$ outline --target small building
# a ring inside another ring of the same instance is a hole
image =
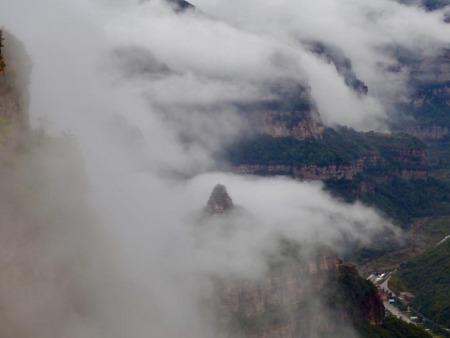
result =
[[[408,303],[412,301],[415,297],[412,293],[408,292],[401,292],[400,294],[400,298],[404,300],[404,301]]]

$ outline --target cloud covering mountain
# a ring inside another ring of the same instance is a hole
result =
[[[196,337],[214,337],[214,329],[201,310],[201,299],[211,289],[210,276],[233,274],[256,277],[267,268],[263,253],[273,249],[278,238],[285,237],[303,243],[331,246],[339,253],[344,253],[348,243],[365,247],[381,234],[399,232],[374,211],[360,204],[348,205],[334,199],[323,191],[321,184],[274,178],[250,178],[217,172],[214,153],[246,133],[249,127],[237,107],[279,98],[278,88],[309,88],[325,124],[332,126],[339,124],[363,130],[388,130],[391,105],[399,96],[407,95],[408,69],[390,70],[398,65],[394,51],[400,47],[421,55],[433,55],[450,44],[450,28],[444,21],[444,9],[431,12],[386,0],[334,0],[298,1],[242,0],[238,1],[198,0],[191,2],[200,10],[177,12],[164,1],[86,0],[73,1],[59,0],[1,0],[0,23],[23,42],[34,63],[30,90],[32,123],[36,126],[42,117],[49,121],[48,132],[54,136],[67,131],[75,141],[84,162],[89,189],[80,191],[78,180],[53,175],[72,165],[48,165],[65,163],[74,153],[43,151],[36,170],[45,173],[38,188],[50,213],[72,203],[73,198],[83,198],[85,207],[50,218],[53,225],[75,229],[93,210],[96,219],[88,224],[103,235],[101,239],[79,228],[73,236],[42,226],[41,235],[23,245],[38,254],[21,256],[22,247],[5,250],[5,255],[12,252],[11,264],[21,266],[46,264],[44,272],[58,274],[60,265],[49,258],[68,255],[68,265],[82,253],[83,261],[105,256],[99,263],[107,272],[95,265],[82,266],[74,278],[83,280],[82,287],[74,289],[51,287],[59,283],[57,277],[43,280],[52,297],[45,293],[34,295],[35,306],[25,313],[0,298],[14,322],[21,330],[17,337]],[[252,217],[233,220],[243,224],[226,240],[212,230],[200,248],[192,229],[192,214],[204,206],[213,186],[220,182],[227,186],[234,201],[245,208]],[[334,48],[351,61],[351,74],[369,86],[368,95],[362,95],[349,86],[343,74],[330,59],[311,51],[310,44],[318,42]],[[29,228],[43,208],[24,209],[23,221],[8,218],[2,231],[8,232],[9,226]],[[22,301],[33,288],[34,278],[20,280],[16,301]],[[37,196],[14,199],[13,207],[20,211],[22,203],[35,203]],[[79,250],[68,251],[64,244],[70,240],[80,244]],[[15,286],[7,280],[3,284],[3,295]],[[86,299],[80,307],[74,306],[77,299]],[[33,175],[26,171],[23,177],[33,181]],[[60,312],[48,312],[56,303]],[[55,321],[61,324],[56,331],[51,324]],[[35,321],[37,312],[46,320]],[[84,236],[95,239],[86,244]],[[41,250],[48,246],[56,250]]]

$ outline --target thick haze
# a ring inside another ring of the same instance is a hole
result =
[[[450,42],[450,30],[439,11],[431,13],[385,0],[340,0],[297,1],[243,0],[235,1],[215,0],[193,1],[202,11],[177,14],[161,1],[89,0],[0,0],[0,23],[23,42],[34,63],[31,85],[31,118],[35,126],[43,119],[50,134],[70,133],[85,162],[72,165],[73,152],[40,150],[38,159],[24,160],[22,166],[38,169],[38,175],[19,171],[15,180],[19,186],[24,176],[38,195],[18,194],[11,208],[20,210],[20,203],[34,203],[42,193],[41,205],[24,209],[19,222],[14,214],[2,221],[2,231],[7,232],[10,224],[27,228],[37,220],[42,224],[38,240],[21,242],[27,254],[13,246],[10,264],[32,266],[55,277],[38,279],[46,292],[33,292],[35,277],[4,281],[0,294],[13,324],[7,335],[18,337],[132,337],[182,337],[203,338],[217,336],[209,320],[201,311],[201,301],[211,288],[210,277],[234,274],[255,279],[266,270],[264,256],[276,247],[275,240],[284,237],[310,244],[324,244],[344,254],[347,242],[367,246],[381,233],[394,228],[373,210],[359,204],[349,205],[336,201],[323,191],[321,185],[277,178],[248,178],[217,172],[212,154],[247,131],[248,127],[237,112],[235,103],[249,103],[275,98],[273,88],[290,83],[308,85],[325,123],[330,126],[340,124],[364,130],[388,130],[388,110],[394,98],[405,94],[406,70],[395,73],[383,71],[396,63],[389,50],[402,47],[417,53],[436,53]],[[225,184],[235,203],[245,208],[250,216],[229,220],[237,227],[225,240],[214,225],[199,238],[195,228],[195,214],[204,206],[213,187],[218,183]],[[351,59],[356,76],[369,86],[369,96],[360,95],[348,87],[334,65],[308,51],[308,44],[317,41],[334,46]],[[57,257],[64,256],[66,264],[80,259],[91,263],[81,264],[73,279],[77,287],[59,287],[58,274],[65,274]],[[80,182],[60,173],[70,169],[85,172],[89,192],[80,188]],[[35,297],[31,309],[16,308],[30,293]],[[78,208],[58,213],[79,198],[85,198]],[[77,229],[57,232],[44,226],[46,220],[60,229]],[[39,185],[33,185],[35,177],[39,177]],[[39,218],[45,211],[48,218]]]

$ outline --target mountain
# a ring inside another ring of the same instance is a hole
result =
[[[426,144],[413,136],[405,133],[389,134],[370,132],[357,132],[348,128],[324,128],[315,112],[292,110],[262,110],[255,113],[259,115],[259,120],[252,115],[251,119],[255,134],[232,145],[221,156],[227,158],[231,166],[231,170],[236,173],[268,176],[283,175],[305,180],[323,180],[330,191],[348,201],[363,199],[368,203],[376,206],[388,214],[404,222],[415,216],[414,212],[416,206],[412,200],[404,205],[396,204],[400,197],[416,192],[416,186],[427,186],[430,181],[430,188],[427,197],[431,202],[440,199],[441,194],[434,191],[448,191],[446,185],[429,179],[428,158]],[[402,196],[397,196],[398,186],[402,186]]]
[[[372,283],[359,276],[356,266],[344,264],[329,250],[322,248],[309,248],[307,243],[302,244],[286,239],[280,239],[277,251],[266,256],[267,271],[257,279],[238,277],[234,275],[215,278],[213,293],[210,297],[209,306],[215,309],[219,327],[229,336],[238,337],[344,337],[353,334],[354,330],[363,337],[430,337],[425,331],[412,325],[408,325],[394,318],[386,318],[383,304],[376,288]],[[207,203],[206,210],[209,214],[224,218],[232,215],[234,207],[224,185],[216,185]]]
[[[366,95],[368,92],[368,86],[364,82],[359,79],[353,69],[351,60],[340,50],[333,46],[318,42],[306,44],[312,52],[323,58],[328,62],[334,65],[339,74],[344,77],[345,82],[347,86],[351,88],[357,93],[361,95]]]
[[[430,10],[434,10],[441,9],[445,7],[450,5],[448,1],[449,0],[426,0],[423,2],[423,6],[427,9]]]
[[[190,9],[194,9],[195,7],[191,4],[188,2],[184,0],[165,0],[167,1],[175,6],[176,10],[179,11],[184,11]]]
[[[423,0],[419,1],[415,0],[397,0],[401,3],[409,5],[419,5],[429,11],[432,11],[441,9],[449,5],[449,4],[448,0]]]
[[[209,214],[220,214],[232,209],[234,206],[232,200],[228,194],[224,185],[219,184],[215,186],[207,203],[206,210]]]
[[[277,92],[280,101],[259,103],[241,110],[242,115],[249,120],[253,130],[248,136],[233,144],[221,155],[229,161],[231,170],[237,173],[268,176],[283,175],[303,180],[320,180],[324,182],[328,190],[347,201],[360,200],[379,209],[406,228],[414,218],[423,217],[445,216],[450,214],[450,205],[448,201],[450,194],[450,154],[447,150],[450,143],[450,55],[448,50],[443,50],[434,57],[424,57],[405,50],[392,50],[399,63],[399,69],[405,69],[410,75],[411,97],[396,104],[397,115],[404,116],[392,124],[395,133],[357,132],[347,128],[327,128],[322,124],[320,114],[306,86],[288,86]],[[333,65],[343,77],[347,85],[361,95],[365,95],[369,90],[353,71],[351,61],[340,51],[332,46],[312,42],[304,44],[313,52]]]
[[[286,82],[272,85],[271,92],[276,94],[274,100],[237,106],[253,127],[249,135],[229,147],[223,155],[229,160],[231,170],[239,174],[270,175],[283,175],[305,180],[322,180],[331,192],[349,201],[360,200],[378,207],[389,215],[406,222],[415,217],[448,213],[448,194],[450,190],[446,181],[430,174],[428,151],[430,138],[417,133],[410,135],[403,130],[393,134],[357,132],[347,128],[326,128],[320,118],[320,113],[312,100],[308,86]],[[418,328],[385,316],[385,310],[375,287],[359,275],[356,266],[344,263],[331,252],[316,247],[308,258],[302,255],[302,244],[280,238],[278,253],[266,257],[268,268],[266,274],[256,281],[233,277],[217,279],[211,302],[216,306],[220,324],[231,336],[258,337],[306,336],[321,337],[347,336],[355,330],[363,337],[430,337],[427,333]],[[28,98],[22,87],[29,80],[16,70],[28,67],[20,64],[20,58],[9,57],[7,47],[16,41],[5,33],[6,41],[0,47],[0,133],[6,144],[16,143],[14,135],[29,135],[27,110]],[[414,100],[405,104],[417,107],[416,121],[421,129],[425,125],[425,116],[419,109],[429,112],[429,105],[436,104],[445,111],[448,80],[443,71],[448,64],[445,55],[430,62],[434,65],[439,62],[438,71],[430,76],[432,66],[423,60],[412,65],[413,75],[418,85]],[[360,95],[366,95],[369,89],[356,75],[349,59],[329,46],[314,46],[314,52],[335,66],[350,87]],[[130,76],[157,76],[171,71],[145,50],[133,50],[133,57],[126,65]],[[224,217],[236,208],[223,185],[216,185],[204,211],[210,218]],[[444,121],[430,127],[431,139],[446,140]],[[34,185],[25,190],[32,195],[30,205],[42,203]],[[170,0],[179,11],[194,7],[186,1]],[[62,263],[63,270],[76,274],[70,267],[77,266],[69,260]],[[135,67],[143,58],[152,60],[151,67]],[[429,263],[435,266],[434,256],[425,255],[423,266]],[[420,285],[411,285],[411,290],[420,295]],[[447,276],[438,275],[432,282],[438,282]],[[63,176],[63,182],[72,181],[71,176]],[[432,298],[438,302],[439,295],[433,294]],[[49,141],[41,134],[39,140]],[[438,249],[446,246],[445,241]],[[123,59],[119,51],[118,59]]]
[[[411,74],[410,88],[412,92],[409,100],[400,104],[398,108],[406,115],[413,117],[413,120],[405,121],[401,121],[402,126],[395,126],[401,128],[425,140],[443,140],[449,135],[450,120],[447,113],[450,108],[450,49],[446,49],[441,51],[438,55],[431,57],[416,57],[406,56],[403,51],[399,57],[399,61]]]
[[[98,220],[88,205],[86,197],[87,182],[82,157],[69,136],[50,137],[43,128],[33,128],[29,126],[28,105],[28,86],[31,70],[31,62],[22,44],[9,32],[1,30],[4,39],[0,51],[0,60],[5,61],[0,77],[0,256],[3,262],[0,277],[0,300],[2,311],[0,318],[0,337],[56,337],[67,336],[74,337],[67,325],[68,318],[78,318],[78,326],[87,316],[85,310],[92,307],[92,289],[97,283],[98,271],[113,271],[106,267],[107,247],[96,227]],[[26,302],[26,311],[22,312],[21,308]],[[101,247],[102,253],[95,251]]]
[[[446,327],[450,327],[450,241],[447,237],[444,241],[424,253],[416,258],[401,265],[396,274],[391,280],[391,284],[397,291],[402,292],[408,291],[415,296],[411,303],[413,307],[422,313],[425,317]]]

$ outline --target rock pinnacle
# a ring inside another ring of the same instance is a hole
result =
[[[218,183],[214,188],[208,201],[206,207],[206,211],[212,214],[218,214],[226,212],[234,207],[232,200],[228,194],[225,186]]]

